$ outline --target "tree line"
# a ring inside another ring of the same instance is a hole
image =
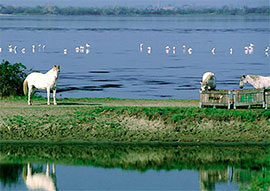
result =
[[[160,8],[131,8],[125,7],[103,8],[94,8],[66,7],[62,8],[55,6],[46,6],[26,7],[6,6],[0,5],[0,14],[30,15],[63,15],[67,16],[76,15],[82,15],[105,16],[167,16],[190,15],[270,15],[270,7],[264,7],[250,8],[246,7],[240,8],[232,8],[228,6],[224,6],[221,8],[191,8],[193,7],[181,8],[168,7]]]

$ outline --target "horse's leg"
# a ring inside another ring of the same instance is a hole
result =
[[[29,86],[28,89],[28,105],[31,105],[31,99],[32,87],[34,86]]]
[[[47,90],[47,105],[50,105],[50,87],[48,87]]]
[[[52,167],[52,174],[55,174],[55,164],[53,162]]]
[[[46,176],[49,177],[49,170],[50,172],[49,164],[47,162],[46,169]]]
[[[32,172],[31,171],[30,163],[28,163],[27,166],[27,176],[31,176]]]
[[[53,89],[53,99],[54,105],[57,105],[56,100],[56,89]]]

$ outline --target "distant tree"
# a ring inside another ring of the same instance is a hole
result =
[[[161,8],[154,8],[150,6],[144,9],[134,8],[121,7],[107,8],[87,8],[67,7],[61,8],[54,6],[49,5],[45,6],[27,7],[22,7],[6,6],[0,5],[0,14],[17,14],[40,15],[107,15],[124,16],[143,15],[141,16],[150,15],[165,15],[163,16],[172,15],[186,15],[203,14],[226,15],[246,15],[251,14],[266,15],[270,15],[270,7],[266,7],[250,8],[246,7],[242,8],[232,8],[228,6],[224,6],[221,8],[201,8],[199,9],[190,7],[190,6],[182,8],[175,8],[170,6]]]

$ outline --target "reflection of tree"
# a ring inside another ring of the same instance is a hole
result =
[[[250,166],[248,169],[238,168],[231,167],[231,176],[230,178],[229,168],[227,169],[219,169],[201,170],[199,171],[199,175],[201,191],[214,191],[216,183],[229,182],[229,181],[234,182],[238,184],[240,189],[243,190],[260,190],[264,191],[265,190],[270,191],[270,169],[268,168],[262,168],[262,169]]]
[[[7,185],[10,187],[13,184],[18,182],[18,179],[21,173],[22,173],[23,165],[21,164],[1,164],[0,167],[0,180],[4,187]]]
[[[270,149],[266,147],[245,147],[197,146],[150,146],[128,145],[41,145],[22,145],[2,144],[0,152],[2,163],[8,162],[19,163],[21,162],[26,163],[60,163],[72,165],[83,165],[96,166],[108,168],[113,168],[132,169],[140,171],[145,171],[149,169],[153,169],[160,170],[165,169],[167,170],[176,169],[180,170],[185,169],[192,169],[199,170],[203,167],[211,167],[211,169],[224,169],[231,166],[247,169],[251,166],[261,169],[261,166],[270,167],[269,162],[257,160],[265,158],[270,151]]]
[[[270,191],[270,168],[263,167],[262,169],[235,169],[235,170],[233,174],[233,181],[239,184],[240,188],[243,190],[254,190]]]
[[[233,174],[233,182],[244,184],[250,182],[252,179],[251,175],[252,171],[247,169],[234,169]]]

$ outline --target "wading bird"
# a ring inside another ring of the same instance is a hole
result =
[[[25,54],[26,50],[27,49],[23,48],[21,50],[22,54]]]
[[[214,47],[211,51],[214,56],[215,54],[215,49]]]
[[[150,54],[151,54],[151,47],[149,45],[147,48],[147,53]]]
[[[189,48],[188,50],[188,54],[192,54],[192,48]]]
[[[139,46],[139,49],[141,53],[143,50],[143,44],[142,42]]]
[[[168,45],[165,47],[165,50],[166,54],[169,54],[170,48]]]

